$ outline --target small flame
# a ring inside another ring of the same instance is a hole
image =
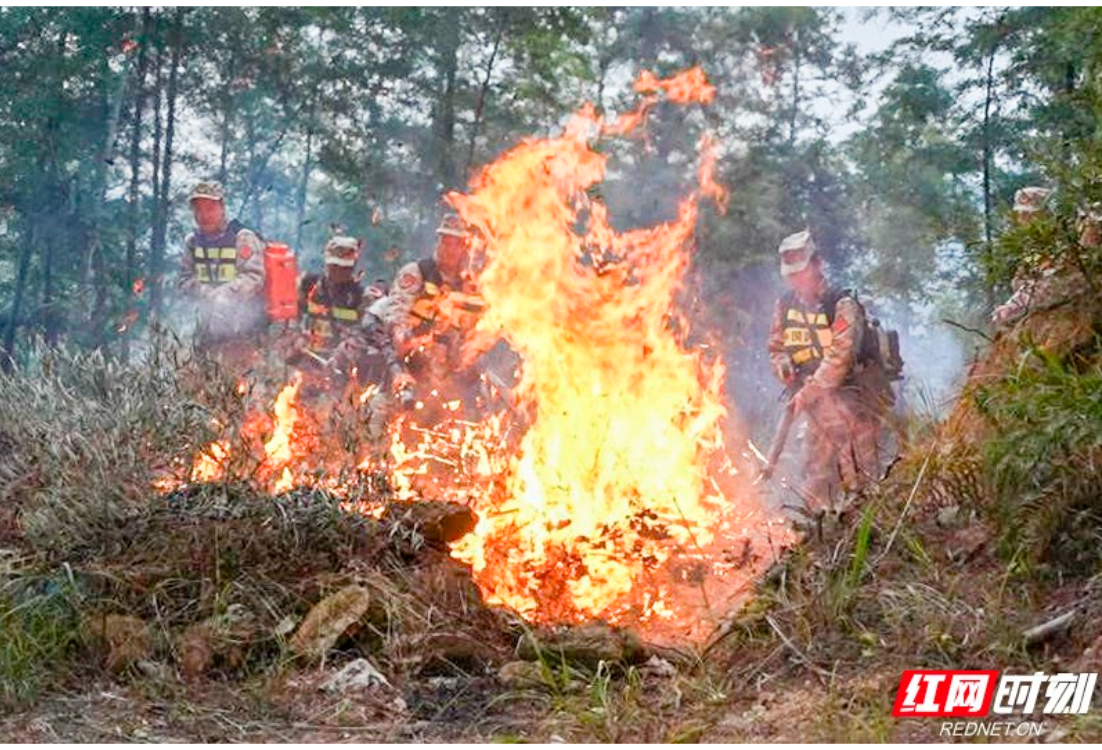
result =
[[[666,79],[659,80],[652,72],[644,70],[639,75],[634,85],[635,92],[647,94],[662,90],[670,101],[681,104],[699,103],[704,105],[712,103],[717,91],[708,81],[703,69],[697,66]]]
[[[301,380],[297,379],[285,386],[278,395],[275,404],[276,423],[272,435],[264,445],[264,452],[266,457],[265,468],[271,473],[282,469],[281,479],[276,484],[277,492],[288,490],[293,482],[293,478],[286,466],[293,458],[292,440],[296,424],[299,420],[295,402]]]
[[[230,454],[229,440],[219,440],[209,445],[204,451],[200,453],[193,465],[189,481],[196,482],[214,482],[223,478],[225,471],[225,463]]]

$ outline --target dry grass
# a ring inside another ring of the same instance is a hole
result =
[[[142,670],[178,677],[273,677],[295,669],[286,646],[289,633],[316,601],[348,584],[357,584],[372,592],[371,612],[338,648],[339,654],[368,654],[394,679],[425,673],[477,671],[507,652],[514,638],[507,621],[484,606],[467,573],[399,513],[384,522],[342,510],[341,499],[319,491],[299,490],[272,498],[248,484],[231,482],[191,485],[166,495],[153,490],[153,481],[174,467],[190,465],[193,454],[216,437],[214,426],[241,424],[250,394],[238,392],[236,380],[202,357],[170,348],[153,350],[146,363],[124,366],[96,355],[44,352],[36,369],[0,377],[0,436],[10,450],[0,460],[0,632],[0,700],[9,708],[30,703],[45,689],[56,689],[70,673],[96,674],[106,667],[140,680]],[[386,502],[367,484],[351,488],[359,500]],[[134,639],[111,630],[124,625],[151,636]],[[143,643],[132,655],[118,650],[119,642]]]

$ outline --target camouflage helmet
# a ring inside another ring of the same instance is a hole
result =
[[[332,237],[327,243],[324,249],[325,264],[346,267],[354,267],[359,255],[361,244],[358,239],[348,236],[341,235]]]
[[[442,235],[463,238],[467,236],[463,223],[458,213],[450,211],[443,216],[440,224],[436,230],[437,235]]]
[[[189,204],[197,199],[207,199],[219,202],[224,203],[224,189],[220,182],[214,181],[203,181],[195,185],[190,194],[189,199]]]
[[[1018,214],[1029,215],[1042,211],[1047,200],[1052,193],[1050,189],[1034,186],[1028,186],[1017,190],[1014,197],[1013,211]]]
[[[782,240],[778,248],[778,253],[781,257],[781,276],[789,276],[803,271],[810,263],[818,250],[808,229],[800,232],[789,235]]]
[[[1080,245],[1085,248],[1095,248],[1102,245],[1102,202],[1093,202],[1084,207],[1080,207],[1077,211],[1076,229],[1078,233]]]

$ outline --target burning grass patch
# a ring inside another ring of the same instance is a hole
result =
[[[439,670],[482,670],[488,662],[504,660],[516,638],[506,617],[486,608],[466,568],[448,556],[446,542],[470,529],[474,518],[431,503],[394,508],[381,519],[355,509],[386,506],[385,487],[368,483],[345,486],[340,497],[318,488],[300,488],[273,496],[253,482],[237,480],[184,484],[169,493],[155,490],[155,481],[176,466],[190,467],[196,454],[218,436],[214,425],[241,424],[250,392],[210,362],[157,350],[144,363],[124,366],[98,355],[44,352],[36,369],[0,376],[0,436],[14,449],[0,459],[5,488],[0,505],[0,700],[6,706],[26,705],[41,690],[62,685],[67,674],[109,672],[135,679],[205,679],[217,676],[241,678],[303,667],[288,642],[314,604],[344,587],[357,585],[370,596],[370,607],[337,635],[329,661],[369,654],[392,680]]]

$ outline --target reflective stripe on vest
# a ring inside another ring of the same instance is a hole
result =
[[[205,247],[197,246],[193,248],[196,277],[200,283],[209,284],[221,284],[233,281],[237,273],[236,264],[238,252],[236,247]]]
[[[309,317],[308,330],[312,338],[312,346],[323,347],[328,345],[335,332],[333,321],[337,321],[343,324],[353,324],[359,321],[360,313],[358,309],[338,306],[328,306],[310,299],[307,304],[307,313]]]
[[[833,333],[830,321],[825,313],[816,311],[812,312],[789,306],[784,315],[785,325],[783,332],[783,346],[794,364],[799,367],[822,358],[824,349],[833,343]]]

